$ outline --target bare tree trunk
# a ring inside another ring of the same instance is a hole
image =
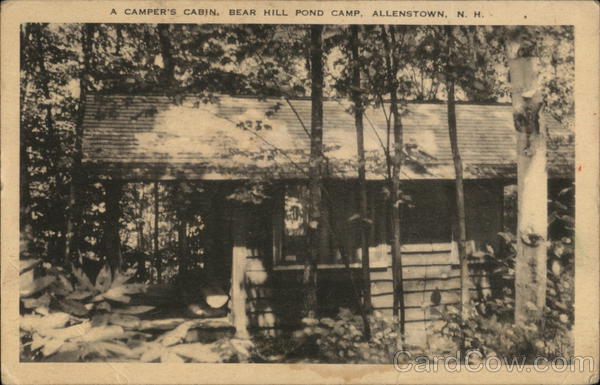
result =
[[[52,108],[50,86],[50,74],[46,66],[46,50],[44,34],[45,24],[33,23],[28,26],[28,31],[31,35],[32,41],[35,45],[33,49],[35,53],[33,59],[34,60],[37,74],[36,78],[39,82],[38,85],[44,99],[40,104],[40,109],[45,110],[44,124],[47,131],[47,138],[44,147],[44,155],[49,162],[48,173],[48,181],[50,185],[50,189],[55,195],[51,197],[49,205],[48,218],[49,224],[55,235],[50,239],[48,249],[48,255],[51,255],[54,263],[61,264],[63,259],[65,237],[60,234],[66,232],[66,219],[64,213],[63,201],[60,195],[62,184],[60,183],[61,175],[58,165],[60,161],[59,157],[62,155],[61,144],[55,123]]]
[[[470,301],[469,288],[469,271],[466,247],[466,223],[464,194],[463,175],[463,167],[458,145],[458,141],[455,106],[455,76],[453,64],[452,39],[452,26],[446,26],[447,48],[446,77],[447,99],[447,112],[449,135],[455,173],[455,192],[456,208],[457,239],[459,259],[460,263],[461,311],[461,317],[464,321],[465,316],[466,304]]]
[[[147,276],[146,269],[146,263],[145,265],[146,260],[144,256],[146,255],[144,251],[143,226],[143,222],[142,223],[140,220],[136,221],[137,237],[137,252],[138,256],[137,263],[138,261],[137,273],[137,277],[143,282],[145,282]],[[140,211],[139,218],[142,218],[142,214]]]
[[[180,273],[188,269],[190,264],[188,248],[187,229],[188,224],[187,219],[183,218],[179,218],[177,229],[178,237],[178,253],[179,271]]]
[[[138,259],[137,257],[138,267],[136,276],[144,283],[148,277],[146,269],[146,258],[144,232],[144,227],[145,223],[144,218],[144,184],[139,184],[137,183],[132,186],[135,192],[135,197],[137,212],[136,224],[137,240],[137,251]]]
[[[317,309],[317,265],[320,255],[321,233],[324,227],[321,209],[323,153],[323,80],[322,25],[311,25],[310,30],[311,99],[310,171],[309,186],[310,195],[308,235],[308,255],[304,262],[303,285],[305,290],[303,312],[305,317],[315,317]]]
[[[27,152],[28,136],[28,130],[21,126],[20,133],[20,207],[20,220],[19,224],[20,236],[20,256],[26,258],[30,256],[31,246],[33,238],[31,222],[31,200],[29,182],[29,156]],[[24,23],[21,30],[21,64],[25,65],[27,58],[26,52],[32,49],[28,47],[31,34],[31,29],[28,24]],[[22,120],[25,113],[24,92],[21,92],[21,100],[20,105]],[[21,81],[27,82],[27,77]],[[22,89],[26,89],[22,83]]]
[[[186,196],[186,185],[183,183],[178,183],[174,185],[173,196],[173,200],[176,207],[175,211],[176,215],[177,244],[178,248],[177,263],[178,261],[178,275],[189,269],[190,265],[189,243],[187,234],[188,232],[188,225],[190,222],[189,214],[190,208]]]
[[[403,129],[398,107],[398,102],[397,93],[398,85],[396,77],[398,72],[398,58],[396,52],[396,45],[395,30],[394,26],[390,25],[389,30],[390,37],[388,38],[385,26],[382,26],[384,44],[386,49],[386,57],[387,79],[390,89],[390,106],[393,123],[394,153],[391,158],[392,168],[390,208],[391,216],[392,244],[391,246],[392,258],[392,273],[394,292],[393,315],[399,317],[400,329],[400,336],[404,341],[405,327],[405,310],[403,284],[402,257],[401,247],[400,186],[400,172],[403,161]]]
[[[372,308],[371,297],[370,263],[369,252],[369,236],[370,226],[368,218],[367,203],[366,164],[365,165],[364,132],[363,117],[364,109],[361,92],[360,58],[359,53],[359,28],[356,24],[351,27],[351,35],[350,39],[353,65],[352,72],[352,96],[354,107],[355,123],[357,138],[358,176],[360,219],[360,233],[361,239],[362,261],[363,303],[362,309],[365,339],[369,340],[371,335],[370,326],[367,315],[370,314]]]
[[[121,270],[123,264],[121,246],[121,242],[119,232],[119,220],[121,216],[120,201],[122,190],[122,183],[115,181],[104,182],[106,197],[106,218],[104,228],[104,250],[113,274]]]
[[[78,235],[81,222],[80,188],[83,184],[82,161],[82,145],[84,132],[83,127],[85,112],[85,106],[87,93],[90,86],[90,80],[92,49],[92,39],[94,31],[94,24],[83,24],[81,37],[83,58],[79,85],[80,91],[78,115],[75,137],[75,145],[72,162],[71,181],[69,189],[69,199],[67,211],[66,238],[64,256],[64,262],[72,260],[72,254],[79,243]]]
[[[163,62],[163,70],[161,74],[161,84],[166,87],[172,85],[174,78],[174,73],[175,67],[173,59],[171,42],[169,34],[170,34],[169,25],[167,24],[158,24],[157,26],[160,46],[160,49]]]
[[[508,30],[506,47],[512,92],[513,117],[517,134],[518,208],[517,231],[517,251],[515,271],[515,321],[519,323],[541,320],[546,299],[547,253],[547,189],[546,138],[547,134],[542,115],[543,100],[538,84],[536,38],[530,29],[523,27],[515,27]]]
[[[159,189],[159,183],[157,180],[154,184],[154,233],[153,237],[154,255],[154,260],[155,266],[157,273],[157,283],[162,283],[162,258],[160,254],[159,247]]]

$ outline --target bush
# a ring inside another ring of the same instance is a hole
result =
[[[361,316],[355,315],[348,309],[340,309],[339,314],[334,318],[325,318],[317,319],[307,318],[303,319],[304,328],[294,333],[294,338],[305,346],[312,346],[313,350],[309,348],[305,350],[312,357],[307,357],[308,360],[313,360],[317,362],[340,363],[358,363],[389,364],[393,362],[395,352],[399,350],[400,342],[400,337],[397,332],[398,321],[391,317],[386,317],[377,311],[369,317],[371,328],[372,338],[366,342],[363,337],[363,322]]]
[[[573,270],[573,250],[571,237],[564,237],[560,240],[552,242],[549,248],[549,262],[546,305],[543,310],[544,316],[539,324],[517,325],[513,322],[514,306],[514,251],[513,236],[501,234],[507,243],[504,250],[509,250],[508,255],[501,256],[489,255],[496,265],[493,274],[500,276],[504,285],[494,298],[486,298],[471,302],[466,308],[466,318],[462,321],[457,307],[448,306],[443,314],[444,324],[441,333],[459,344],[464,341],[465,350],[477,350],[484,356],[494,355],[504,357],[525,357],[531,361],[537,356],[544,356],[550,359],[556,357],[569,358],[573,353],[573,346],[571,329],[574,321],[573,302],[574,275]],[[538,310],[532,302],[527,307],[532,311]]]
[[[135,271],[111,274],[107,265],[101,269],[94,282],[80,269],[73,267],[70,271],[31,259],[21,261],[20,291],[21,313],[20,319],[21,361],[131,361],[154,362],[232,362],[246,360],[250,354],[251,346],[248,342],[223,338],[211,344],[197,343],[186,343],[188,332],[195,326],[194,321],[144,319],[143,314],[153,310],[153,306],[133,305],[132,296],[143,293],[147,285],[128,283]]]

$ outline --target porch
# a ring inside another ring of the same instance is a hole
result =
[[[198,320],[199,327],[233,328],[237,336],[246,337],[252,333],[273,334],[298,327],[301,317],[298,304],[302,299],[303,229],[306,225],[305,204],[297,181],[277,182],[266,189],[261,202],[241,202],[237,194],[248,193],[245,183],[226,181],[112,183],[106,183],[108,216],[111,220],[104,231],[115,233],[105,239],[120,239],[124,265],[135,264],[144,272],[146,280],[163,288],[163,304],[179,303],[178,310],[160,317],[164,319],[187,317]],[[410,334],[416,336],[439,318],[431,312],[431,295],[435,290],[442,295],[440,305],[458,304],[460,287],[457,250],[453,238],[451,183],[447,181],[413,181],[404,183],[407,193],[412,193],[413,207],[405,209],[403,221],[403,282],[407,327]],[[329,224],[328,251],[318,265],[319,316],[333,316],[342,306],[356,310],[362,294],[356,289],[361,287],[361,249],[358,243],[358,227],[350,218],[356,212],[358,201],[353,181],[328,181],[326,188],[338,198],[328,202]],[[386,202],[381,198],[383,182],[373,180],[369,185],[369,211],[373,224],[369,239],[372,301],[376,311],[391,315],[393,304],[392,274]],[[489,219],[469,228],[479,238],[470,242],[472,251],[492,241],[502,225],[502,185],[491,183],[467,183],[467,192],[476,204],[468,207],[470,214],[486,215]],[[124,215],[118,204],[119,196],[142,190],[138,200],[147,204],[133,216]],[[489,283],[483,282],[476,290],[489,290]],[[482,280],[484,273],[474,272],[474,279]],[[476,203],[486,201],[488,206]]]

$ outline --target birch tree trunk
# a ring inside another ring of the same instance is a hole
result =
[[[509,65],[514,124],[517,131],[518,210],[517,219],[517,251],[515,271],[515,319],[517,323],[529,322],[541,319],[546,299],[547,251],[547,228],[548,224],[547,201],[548,197],[547,184],[546,138],[547,134],[542,115],[543,99],[539,88],[535,39],[531,31],[523,27],[516,27],[508,31],[506,50]]]
[[[311,84],[311,110],[310,153],[309,186],[310,196],[308,234],[308,254],[304,263],[303,280],[304,294],[303,315],[311,318],[316,316],[317,306],[317,265],[319,258],[323,221],[321,209],[323,150],[323,72],[322,25],[311,25],[310,30],[310,62]]]
[[[363,307],[362,311],[363,317],[365,339],[369,340],[371,333],[367,315],[370,314],[372,308],[371,297],[370,263],[369,252],[369,232],[371,226],[368,221],[366,169],[364,143],[364,128],[363,119],[364,107],[362,102],[359,45],[359,28],[356,24],[351,27],[351,35],[350,39],[352,55],[352,96],[354,107],[355,123],[357,140],[358,173],[360,228],[362,259]]]

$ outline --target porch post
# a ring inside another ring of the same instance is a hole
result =
[[[249,338],[248,327],[248,318],[246,312],[246,287],[245,280],[246,260],[250,251],[246,246],[246,238],[247,212],[239,206],[233,209],[233,224],[232,228],[233,232],[232,269],[231,270],[231,314],[236,332],[236,337],[245,339]]]

